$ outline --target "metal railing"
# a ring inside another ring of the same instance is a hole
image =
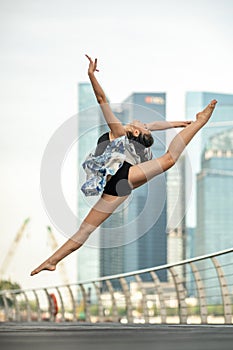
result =
[[[110,322],[133,323],[164,323],[197,324],[218,323],[232,324],[233,286],[233,248],[222,251],[186,260],[180,262],[142,270],[80,282],[76,284],[24,290],[6,290],[0,292],[0,321],[31,321]]]

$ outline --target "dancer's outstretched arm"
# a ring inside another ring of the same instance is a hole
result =
[[[93,62],[91,58],[87,55],[86,56],[89,61],[88,75],[92,85],[98,104],[99,103],[103,113],[105,119],[112,133],[115,138],[125,135],[125,130],[122,124],[118,118],[114,115],[109,105],[105,94],[102,88],[98,82],[95,76],[94,72],[97,71],[97,59]]]
[[[173,128],[177,128],[189,126],[187,125],[191,124],[191,121],[153,121],[155,122],[147,123],[146,122],[145,127],[151,131],[162,130]]]

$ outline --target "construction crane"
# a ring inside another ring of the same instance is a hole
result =
[[[26,218],[28,219],[25,219],[22,225],[16,235],[11,245],[9,250],[6,255],[0,268],[0,279],[4,275],[8,268],[16,252],[17,248],[18,245],[22,238],[25,231],[25,229],[30,219],[31,218]]]
[[[57,250],[59,246],[57,242],[50,226],[47,226],[47,230],[49,239],[50,247],[51,245],[52,251],[53,251]],[[70,283],[69,280],[65,265],[64,264],[62,260],[59,264],[59,266],[58,270],[60,269],[62,280],[65,285],[69,284]]]

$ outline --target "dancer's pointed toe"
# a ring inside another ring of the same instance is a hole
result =
[[[210,107],[213,108],[216,106],[217,102],[217,100],[215,99],[210,102]]]
[[[30,275],[33,276],[44,270],[49,271],[54,271],[56,269],[56,265],[49,262],[50,261],[46,261],[39,266],[39,267],[32,271]]]
[[[201,123],[203,125],[207,123],[211,116],[214,110],[217,103],[217,100],[213,99],[204,109],[204,110],[198,113],[197,113],[196,117],[197,121]]]

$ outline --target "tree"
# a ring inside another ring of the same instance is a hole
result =
[[[0,291],[5,290],[14,290],[21,289],[21,287],[18,283],[9,281],[7,280],[1,280],[0,283]],[[1,294],[0,297],[0,306],[2,306],[4,305],[3,300],[3,298]],[[7,296],[8,305],[11,306],[13,304],[11,298],[10,300]]]

